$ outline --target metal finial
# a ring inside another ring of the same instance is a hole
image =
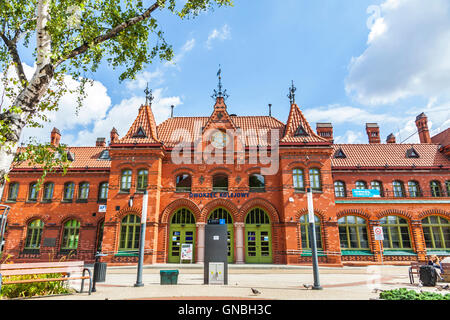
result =
[[[148,88],[148,84],[147,82],[147,86],[145,90],[144,91],[145,95],[146,93],[146,105],[149,105],[149,103],[151,104],[154,99],[154,98],[152,94],[152,90]]]
[[[269,104],[269,116],[272,116],[271,111],[272,104]]]
[[[171,105],[171,118],[173,118],[173,115],[174,105]]]
[[[292,79],[292,85],[289,89],[289,93],[287,97],[290,99],[290,103],[293,104],[295,103],[295,92],[297,89],[294,85],[294,83]]]
[[[217,73],[218,79],[218,90],[213,90],[214,92],[212,96],[210,96],[214,99],[217,99],[218,97],[222,97],[225,99],[226,99],[230,96],[226,93],[226,89],[222,92],[221,74],[221,67],[219,63],[219,69]]]

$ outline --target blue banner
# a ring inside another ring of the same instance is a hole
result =
[[[380,191],[377,189],[352,189],[352,193],[353,197],[380,197]]]

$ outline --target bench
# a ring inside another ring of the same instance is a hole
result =
[[[84,267],[84,261],[70,261],[68,262],[59,262],[37,263],[0,264],[0,293],[3,284],[4,285],[29,283],[40,282],[62,281],[77,280],[81,280],[81,288],[80,293],[83,293],[84,281],[89,279],[89,296],[92,291],[92,278],[91,271],[87,268]],[[61,274],[61,277],[17,280],[10,280],[2,281],[4,276],[38,275],[36,274]],[[85,275],[87,271],[88,275]]]
[[[419,273],[421,265],[422,266],[427,265],[427,263],[425,262],[421,262],[413,261],[410,266],[409,269],[409,273],[410,283],[413,284],[414,284],[414,277],[415,275],[419,277]]]

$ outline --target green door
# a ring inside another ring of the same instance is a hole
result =
[[[270,219],[265,211],[259,208],[255,208],[250,211],[246,217],[245,232],[246,258],[246,263],[272,263],[272,244]]]
[[[222,208],[218,208],[211,212],[209,219],[225,219],[225,223],[227,224],[227,232],[228,236],[227,239],[228,253],[227,251],[228,257],[228,263],[233,263],[234,261],[234,231],[232,218],[230,214],[226,209]]]
[[[195,237],[196,231],[195,220],[194,216],[191,211],[185,208],[182,208],[175,212],[172,218],[169,230],[169,242],[168,263],[180,263],[181,253],[181,244],[193,244],[193,262],[195,262]],[[183,263],[191,263],[187,260],[183,260]]]

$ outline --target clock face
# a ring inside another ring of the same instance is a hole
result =
[[[212,135],[212,137],[211,142],[214,147],[217,148],[221,149],[225,147],[227,143],[227,136],[224,132],[218,131]]]

